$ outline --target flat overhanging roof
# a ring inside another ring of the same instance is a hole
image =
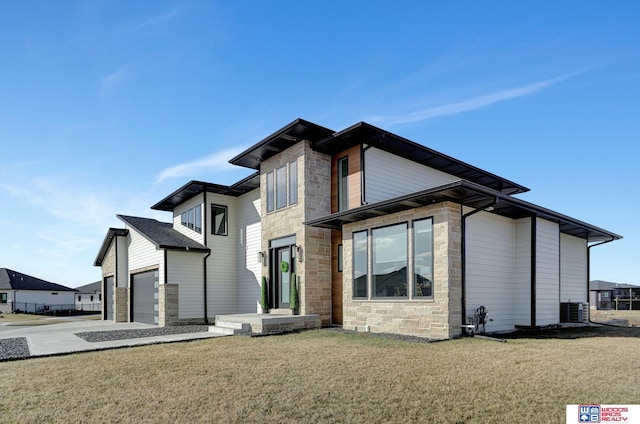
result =
[[[151,207],[152,210],[173,211],[175,207],[203,192],[208,192],[232,196],[236,197],[258,188],[260,179],[258,172],[253,174],[230,186],[223,185],[193,180],[184,185]]]
[[[589,242],[597,242],[620,239],[622,236],[539,206],[465,180],[455,182],[414,193],[340,212],[305,222],[305,225],[330,229],[341,229],[342,225],[380,216],[447,201],[474,208],[488,208],[488,212],[514,219],[536,216],[559,224],[560,232],[585,239]]]

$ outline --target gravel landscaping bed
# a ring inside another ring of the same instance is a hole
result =
[[[30,357],[30,352],[28,346],[27,339],[24,337],[18,337],[16,338],[0,339],[0,360]]]
[[[186,325],[184,326],[175,326],[140,329],[135,329],[89,332],[75,333],[75,335],[89,342],[103,342],[108,341],[160,336],[174,334],[192,333],[203,332],[207,332],[209,327],[208,325]]]

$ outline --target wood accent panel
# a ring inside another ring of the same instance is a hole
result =
[[[348,207],[349,209],[361,206],[362,193],[361,184],[361,146],[357,145],[337,154],[333,155],[332,159],[331,180],[331,213],[338,212],[338,197],[337,193],[338,187],[338,160],[346,156],[348,157]]]
[[[338,325],[342,325],[343,321],[343,272],[338,272],[338,247],[342,242],[342,230],[331,230],[331,253],[332,285],[332,324]]]

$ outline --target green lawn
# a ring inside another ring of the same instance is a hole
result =
[[[565,422],[565,405],[579,403],[640,404],[640,328],[604,329],[546,333],[545,338],[520,338],[501,343],[473,338],[434,343],[418,343],[322,330],[289,335],[253,338],[238,336],[166,345],[158,345],[2,363],[0,415],[3,422],[110,422],[127,423],[150,422],[299,423],[342,422],[347,423],[468,422],[486,423]]]

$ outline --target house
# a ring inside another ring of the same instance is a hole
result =
[[[6,268],[0,268],[0,312],[7,313],[17,311],[32,313],[59,310],[73,310],[75,289],[70,288],[59,284],[53,283]]]
[[[590,281],[590,303],[591,309],[604,310],[640,310],[640,286],[610,282],[598,280]]]
[[[300,299],[299,315],[318,315],[323,325],[335,324],[351,330],[408,334],[440,340],[460,336],[482,305],[490,315],[487,332],[511,331],[518,327],[539,327],[561,323],[561,309],[584,309],[588,303],[589,251],[593,246],[622,238],[617,234],[517,198],[529,188],[363,122],[337,132],[298,118],[229,161],[256,172],[230,186],[192,180],[151,207],[172,214],[171,222],[119,215],[124,227],[109,229],[94,264],[102,267],[106,319],[142,321],[162,325],[214,321],[219,315],[263,312],[260,305],[260,278],[267,277],[270,314],[290,313],[290,283],[295,272]]]
[[[75,301],[75,306],[76,310],[85,311],[101,311],[102,299],[101,293],[102,281],[98,281],[85,285],[76,288]]]

